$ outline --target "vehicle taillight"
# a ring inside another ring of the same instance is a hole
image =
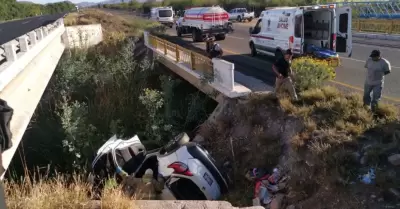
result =
[[[210,13],[208,14],[203,14],[203,19],[204,21],[221,20],[228,20],[229,18],[229,17],[228,13]]]
[[[290,36],[289,39],[289,48],[292,49],[293,47],[294,40],[294,36]]]
[[[181,162],[175,162],[171,164],[167,167],[170,168],[174,169],[174,173],[175,173],[187,176],[193,176],[193,175],[189,169],[187,165]]]
[[[336,48],[336,34],[332,34],[332,49],[335,50]]]

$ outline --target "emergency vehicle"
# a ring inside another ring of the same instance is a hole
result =
[[[330,59],[335,59],[339,60],[338,56],[336,52],[340,52],[347,53],[350,58],[352,50],[352,16],[350,7],[342,7],[338,8],[334,3],[330,5],[302,6],[300,7],[281,7],[271,8],[263,11],[259,19],[254,28],[250,27],[250,39],[249,44],[253,57],[258,53],[275,55],[278,59],[286,49],[292,49],[295,56],[299,56],[307,54],[307,50],[312,49],[320,52],[321,58]]]
[[[153,7],[155,8],[151,8],[150,15],[150,19],[160,22],[161,24],[169,26],[171,28],[173,27],[174,21],[173,16],[174,18],[174,12],[172,8],[173,7]]]
[[[196,7],[184,10],[184,16],[178,19],[176,28],[177,36],[180,37],[185,34],[191,34],[192,36],[193,42],[197,42],[202,41],[208,36],[215,36],[215,40],[224,40],[228,32],[230,32],[231,26],[229,20],[229,15],[224,9],[219,6],[213,6],[211,7]]]

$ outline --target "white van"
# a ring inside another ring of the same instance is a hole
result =
[[[171,28],[173,27],[174,21],[174,12],[172,7],[156,7],[151,9],[150,19],[160,22],[160,23],[168,26]]]
[[[261,16],[254,28],[250,28],[250,40],[249,45],[251,50],[251,54],[254,56],[258,53],[275,55],[278,59],[284,51],[291,48],[295,56],[299,56],[304,55],[308,45],[312,45],[337,52],[347,53],[350,58],[352,50],[352,13],[350,7],[342,7],[338,8],[333,4],[330,5],[307,6],[297,7],[279,7],[270,9],[263,11]]]

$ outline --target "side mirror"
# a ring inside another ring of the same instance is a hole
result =
[[[252,34],[253,30],[253,27],[250,27],[249,30],[249,34]]]

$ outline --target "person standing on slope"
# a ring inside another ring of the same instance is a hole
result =
[[[298,98],[291,77],[290,77],[292,73],[291,67],[290,67],[293,54],[291,50],[292,49],[288,49],[283,57],[279,58],[273,65],[272,68],[277,77],[276,76],[275,89],[275,93],[279,93],[282,91],[289,93],[289,94],[293,100],[297,100]]]
[[[385,75],[388,75],[391,71],[391,67],[390,62],[385,59],[381,57],[381,52],[378,50],[372,50],[370,57],[366,62],[364,66],[367,70],[366,78],[364,86],[364,94],[363,99],[364,105],[370,107],[372,111],[375,111],[378,104],[381,98]],[[372,92],[372,98],[370,97]]]

